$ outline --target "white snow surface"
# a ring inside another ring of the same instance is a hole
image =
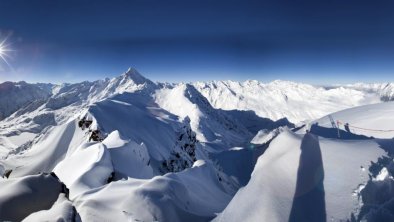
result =
[[[144,144],[138,144],[134,141],[122,139],[122,137],[118,131],[113,131],[103,142],[108,149],[111,156],[113,168],[116,173],[118,177],[125,178],[132,177],[130,178],[145,179],[153,178],[154,174],[152,167],[149,164],[150,158],[148,150]]]
[[[43,221],[50,222],[73,221],[75,217],[75,211],[74,213],[72,202],[67,199],[63,193],[61,193],[56,201],[50,209],[46,210],[39,211],[32,214],[31,214],[22,221],[25,222],[32,222]]]
[[[62,185],[57,179],[50,175],[45,175],[41,174],[39,175],[32,175],[23,177],[8,179],[0,179],[0,219],[3,221],[20,221],[32,213],[43,210],[49,209],[57,199],[62,189]]]
[[[85,135],[77,125],[77,121],[72,121],[53,128],[49,133],[43,134],[31,148],[23,152],[18,153],[18,155],[12,155],[5,160],[0,160],[0,165],[1,163],[9,169],[14,169],[11,175],[13,177],[17,177],[35,174],[42,172],[51,172],[56,165],[65,157],[67,153],[70,153],[81,144],[86,141]]]
[[[71,200],[81,193],[101,186],[107,183],[107,181],[113,171],[110,154],[107,148],[101,143],[91,144],[87,143],[80,146],[70,155],[57,164],[53,171],[65,185],[69,188],[70,192],[69,196]]]
[[[335,122],[340,121],[339,127],[341,130],[345,130],[344,125],[345,123],[349,123],[349,128],[352,133],[362,135],[368,136],[372,136],[376,138],[394,138],[394,102],[386,102],[377,104],[361,106],[348,109],[331,114],[315,121],[321,126],[326,127],[332,127],[332,125],[329,117],[331,116]]]
[[[358,198],[351,194],[359,185],[365,183],[368,179],[368,173],[361,170],[360,166],[368,168],[371,160],[375,160],[385,153],[374,140],[348,141],[343,141],[335,139],[327,139],[310,134],[299,135],[286,130],[273,140],[267,150],[258,160],[247,187],[241,188],[223,212],[214,221],[300,221],[290,217],[291,213],[296,204],[294,200],[296,189],[299,196],[316,188],[319,180],[323,180],[323,187],[318,188],[324,190],[323,196],[315,197],[314,210],[322,210],[327,214],[320,218],[336,221],[350,219],[350,213],[355,211],[359,206]],[[307,203],[300,203],[306,208],[312,208]],[[303,212],[309,212],[305,208]],[[323,202],[323,206],[318,205]]]
[[[181,221],[206,221],[214,217],[215,214],[223,210],[232,197],[225,192],[217,178],[216,171],[211,165],[200,160],[191,168],[176,174],[172,173],[155,177],[150,180],[129,179],[113,182],[105,186],[87,192],[77,198],[74,202],[83,222],[84,221],[170,221],[174,222]]]
[[[256,144],[264,144],[275,138],[278,135],[285,130],[285,127],[280,127],[270,131],[265,129],[258,131],[258,132],[255,136],[251,141],[251,143]]]

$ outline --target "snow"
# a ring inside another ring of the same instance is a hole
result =
[[[247,129],[241,124],[235,121],[231,117],[220,110],[214,109],[204,97],[190,84],[180,84],[174,87],[160,89],[155,92],[155,102],[162,108],[183,118],[189,118],[192,130],[197,133],[197,139],[202,142],[221,143],[231,146],[242,144],[251,136]]]
[[[36,134],[27,132],[22,132],[21,134],[16,136],[12,136],[8,137],[8,139],[12,144],[16,146],[20,146],[24,144],[29,141],[33,140],[36,136]]]
[[[27,216],[35,212],[49,209],[58,198],[59,195],[63,188],[61,183],[56,178],[51,175],[39,174],[41,175],[35,175],[10,179],[0,180],[0,185],[1,189],[0,196],[0,216],[1,220],[10,221],[20,221]]]
[[[338,125],[341,130],[345,130],[344,126],[345,122],[350,124],[350,130],[352,133],[357,134],[368,136],[372,136],[378,138],[394,138],[394,115],[392,115],[394,112],[394,102],[384,102],[386,103],[375,104],[356,107],[337,112],[324,117],[316,121],[320,126],[325,127],[332,127],[330,120],[330,115],[335,121],[339,121],[343,124]],[[351,126],[361,127],[366,129],[358,129]],[[385,133],[384,130],[391,130]]]
[[[376,181],[383,181],[389,178],[390,176],[390,174],[387,168],[385,167],[384,166],[380,172],[379,172],[378,176],[375,176],[377,177],[373,179]]]
[[[19,135],[25,132],[40,134],[45,134],[49,127],[64,124],[78,116],[86,110],[91,104],[124,92],[129,92],[144,91],[149,92],[154,90],[157,86],[152,82],[141,75],[135,70],[131,68],[128,71],[117,77],[110,79],[99,80],[92,82],[85,81],[80,83],[55,85],[49,84],[39,84],[15,83],[7,82],[0,86],[0,104],[5,103],[0,108],[0,119],[7,118],[0,122],[0,141],[12,135]],[[31,148],[32,145],[10,146],[6,143],[3,147],[0,143],[0,159],[4,159],[11,154],[17,153],[23,150]],[[19,85],[18,90],[14,90],[15,85]],[[1,112],[8,113],[3,118]],[[8,107],[13,110],[5,110]],[[19,138],[14,139],[19,141]]]
[[[174,146],[177,137],[176,132],[180,126],[178,117],[162,109],[155,104],[150,97],[143,94],[133,93],[123,93],[109,99],[96,103],[89,108],[89,113],[97,119],[101,129],[105,132],[110,133],[113,131],[118,130],[121,135],[127,135],[129,139],[138,144],[144,143],[148,150],[150,156],[159,161],[165,159],[167,159],[170,154],[169,148]]]
[[[47,84],[8,83],[0,84],[0,103],[10,104],[5,95],[18,99],[13,106],[0,109],[0,150],[0,220],[27,221],[72,221],[274,221],[299,221],[309,216],[313,221],[350,219],[352,213],[360,219],[376,220],[384,215],[393,218],[388,214],[394,195],[390,188],[393,183],[394,163],[390,154],[393,150],[392,132],[368,131],[357,131],[353,126],[371,129],[390,130],[394,122],[392,102],[363,106],[332,113],[350,107],[392,100],[392,84],[360,84],[330,87],[317,87],[306,84],[283,81],[275,81],[267,84],[256,81],[236,82],[230,81],[184,84],[154,83],[131,68],[120,76],[96,81],[57,85]],[[337,139],[337,128],[332,128],[329,115],[336,120],[350,123],[350,133],[340,128],[341,137]],[[295,123],[310,123],[310,132],[306,133],[307,126],[298,131],[288,120]],[[10,179],[2,176],[7,172],[11,172]],[[26,92],[34,95],[25,100]]]
[[[75,217],[75,212],[71,202],[67,199],[63,193],[61,193],[56,201],[50,209],[46,210],[39,211],[31,214],[28,217],[24,218],[23,222],[49,221],[59,222],[60,221],[73,221]]]
[[[53,171],[59,178],[70,190],[70,199],[73,199],[81,193],[101,186],[107,183],[107,181],[113,171],[111,156],[105,145],[100,143],[92,144],[88,143],[80,146],[69,156],[56,165]]]
[[[251,143],[256,144],[264,144],[270,141],[276,137],[277,135],[285,130],[285,128],[281,127],[275,129],[270,131],[266,129],[260,130],[256,135],[251,141]]]
[[[35,101],[45,100],[50,97],[51,93],[43,89],[37,84],[29,84],[25,82],[19,82],[15,83],[11,82],[5,82],[0,84],[0,120],[4,119],[19,109]]]
[[[333,87],[329,88],[317,87],[311,85],[286,81],[277,80],[269,83],[264,83],[257,81],[252,81],[238,82],[230,81],[199,82],[193,83],[197,90],[211,103],[213,107],[228,110],[253,110],[261,117],[265,117],[274,120],[278,120],[285,117],[289,119],[290,122],[295,123],[316,119],[333,112],[356,106],[380,102],[380,95],[376,93],[349,87]]]
[[[86,140],[84,133],[78,128],[76,121],[71,121],[60,126],[56,127],[47,134],[41,136],[36,143],[32,145],[32,148],[19,155],[13,155],[4,161],[0,160],[0,165],[2,162],[5,167],[13,170],[11,177],[17,177],[35,174],[41,172],[51,172],[58,163],[66,156],[67,152],[70,152],[81,144]]]
[[[394,83],[374,83],[370,84],[360,83],[355,83],[357,84],[353,84],[345,85],[345,87],[351,88],[359,90],[367,91],[372,92],[379,94],[379,95],[383,101],[392,101],[394,98]]]
[[[148,150],[144,144],[138,144],[133,141],[123,139],[118,131],[113,131],[103,142],[108,149],[111,157],[116,179],[121,178],[127,179],[128,177],[140,179],[148,179],[153,177],[154,175],[152,167],[149,165],[150,161],[150,157],[148,153]]]
[[[206,221],[214,217],[214,215],[222,210],[230,200],[231,196],[225,192],[221,186],[214,169],[210,164],[201,161],[191,168],[176,174],[172,173],[155,177],[150,180],[146,180],[130,179],[113,182],[103,187],[86,192],[82,195],[74,202],[81,217],[82,221],[129,221],[133,220],[148,221]]]
[[[350,213],[359,207],[357,198],[351,195],[358,185],[365,183],[368,179],[368,173],[360,170],[360,166],[368,167],[372,161],[386,154],[374,140],[346,141],[331,139],[327,139],[310,134],[300,135],[285,130],[275,139],[271,143],[268,149],[258,160],[249,183],[245,187],[241,188],[223,212],[214,221],[299,221],[305,216],[314,221],[329,220],[345,220],[350,218]],[[313,208],[315,214],[307,213],[308,209]]]

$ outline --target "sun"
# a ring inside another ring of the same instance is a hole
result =
[[[5,47],[4,47],[0,45],[0,56],[4,56],[6,51]]]
[[[9,59],[9,55],[8,53],[12,51],[14,51],[8,48],[10,46],[7,43],[7,38],[6,38],[0,42],[0,59],[10,67],[10,65],[7,60],[8,57]]]

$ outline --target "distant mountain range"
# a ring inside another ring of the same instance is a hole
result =
[[[131,92],[137,90],[139,85],[149,84],[152,90],[180,87],[186,85],[195,89],[205,97],[214,108],[228,110],[247,110],[254,111],[258,116],[275,120],[286,118],[295,123],[318,118],[334,111],[355,106],[394,100],[394,83],[384,83],[370,84],[360,83],[331,86],[315,86],[307,84],[278,80],[268,83],[264,83],[254,80],[250,80],[243,82],[225,81],[198,82],[183,84],[154,83],[141,75],[134,69],[130,68],[127,72],[117,78],[70,84],[66,83],[60,85],[39,83],[33,84],[23,82],[5,82],[0,84],[0,119],[4,119],[20,109],[24,109],[33,103],[47,103],[50,108],[57,108],[77,103],[91,103],[121,92]],[[317,107],[316,103],[321,103]]]

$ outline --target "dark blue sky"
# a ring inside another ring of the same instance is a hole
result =
[[[9,35],[8,43],[14,51],[9,59],[12,69],[0,62],[0,80],[26,80],[32,82],[74,82],[84,80],[91,80],[119,75],[130,66],[134,67],[150,79],[158,81],[185,81],[231,79],[238,80],[255,79],[265,81],[280,79],[300,81],[319,84],[363,81],[368,82],[394,81],[394,1],[335,0],[331,1],[315,0],[307,1],[291,0],[287,1],[209,0],[165,0],[93,1],[81,0],[77,1],[41,0],[0,0],[0,30],[1,38]]]

